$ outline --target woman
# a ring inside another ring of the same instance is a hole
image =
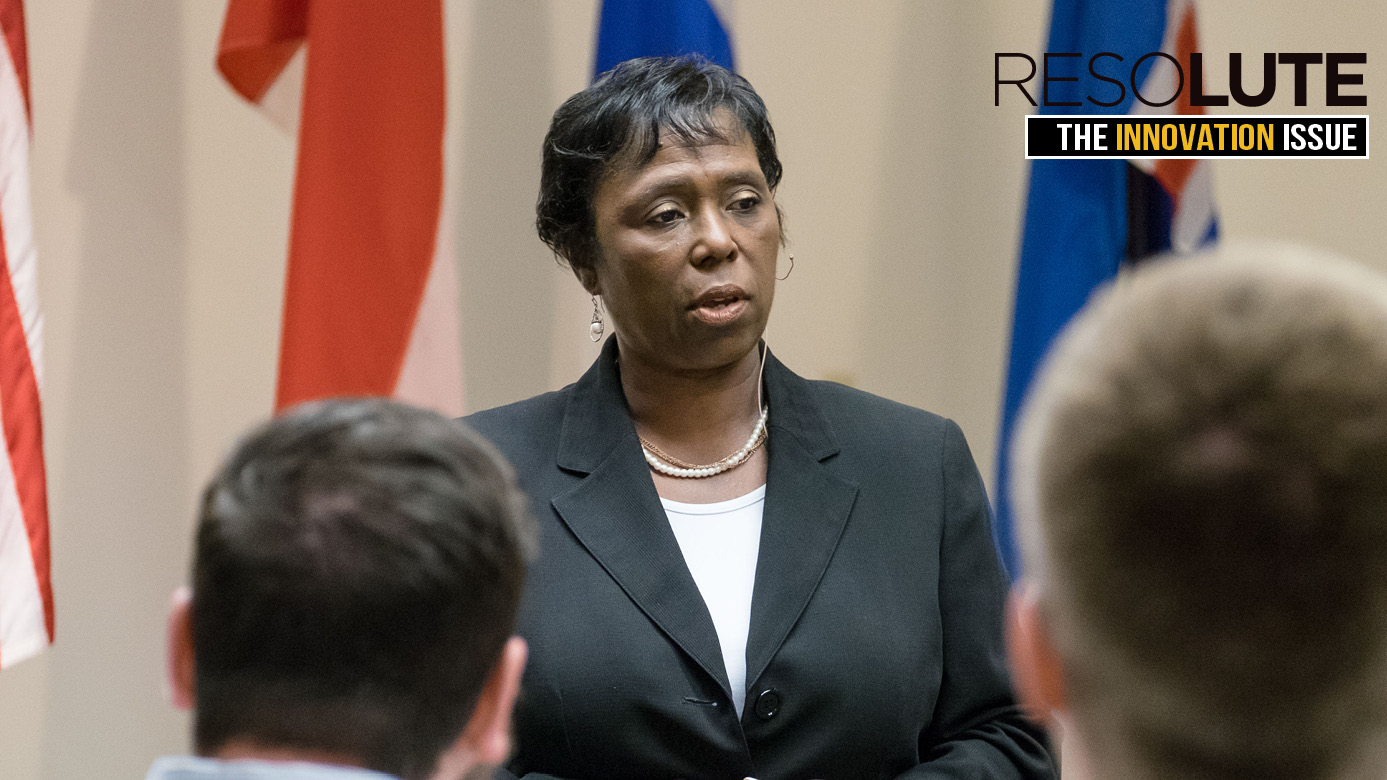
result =
[[[518,630],[530,644],[530,661],[515,719],[517,752],[508,769],[516,775],[596,778],[1049,778],[1054,774],[1041,735],[1016,712],[1005,675],[1000,630],[1005,583],[992,548],[983,486],[956,424],[837,384],[804,381],[760,345],[774,295],[782,223],[773,197],[782,172],[763,103],[743,78],[702,60],[654,58],[627,62],[559,107],[545,141],[537,230],[594,297],[593,337],[605,330],[599,296],[615,329],[596,364],[573,386],[467,419],[511,458],[542,527],[541,554],[528,581]]]

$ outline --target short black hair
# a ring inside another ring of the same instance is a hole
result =
[[[192,634],[196,661],[195,743],[204,756],[237,738],[269,746],[320,750],[357,757],[368,767],[410,780],[431,775],[440,755],[459,737],[512,629],[535,533],[509,469],[487,444],[459,422],[385,399],[306,403],[260,427],[240,443],[204,491],[193,566]]]
[[[596,258],[596,242],[593,198],[597,183],[612,165],[628,162],[639,166],[649,162],[657,152],[662,131],[691,144],[711,140],[727,141],[725,129],[718,126],[717,114],[721,109],[730,112],[750,138],[766,181],[773,191],[784,173],[776,151],[775,136],[763,101],[744,77],[698,56],[638,58],[623,62],[601,76],[594,84],[566,100],[555,113],[543,145],[542,171],[536,223],[539,237],[573,269],[592,267]]]

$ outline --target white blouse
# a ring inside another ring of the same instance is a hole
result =
[[[688,567],[710,613],[717,633],[738,716],[742,714],[745,696],[746,676],[746,648],[766,489],[764,485],[749,493],[727,501],[705,504],[693,504],[661,500]]]

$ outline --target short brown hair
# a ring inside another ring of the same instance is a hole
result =
[[[1015,449],[1012,489],[1028,574],[1036,580],[1049,633],[1063,661],[1072,714],[1096,762],[1117,760],[1121,777],[1308,779],[1346,776],[1347,763],[1377,743],[1387,721],[1387,279],[1364,268],[1305,250],[1263,247],[1186,260],[1153,263],[1100,294],[1065,332],[1027,402]]]
[[[377,399],[329,401],[300,405],[254,430],[230,455],[204,492],[193,565],[192,630],[196,661],[195,739],[200,753],[210,754],[237,737],[268,746],[318,750],[358,758],[368,767],[410,780],[432,776],[438,758],[460,735],[512,629],[536,533],[509,467],[489,445],[459,422],[396,402]]]

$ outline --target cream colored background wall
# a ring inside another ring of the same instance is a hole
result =
[[[194,500],[200,484],[239,431],[267,414],[271,404],[293,159],[292,143],[224,88],[211,66],[223,4],[209,0],[30,0],[28,7],[35,132],[33,181],[47,327],[46,411],[59,641],[48,654],[0,674],[0,779],[139,778],[153,756],[185,748],[187,720],[166,706],[161,691],[161,618],[167,595],[184,577]],[[732,19],[741,65],[773,111],[787,173],[780,192],[798,265],[780,289],[768,340],[782,358],[807,376],[836,378],[958,419],[990,479],[1024,179],[1019,95],[992,106],[992,52],[1041,52],[1049,4],[1019,0],[859,0],[849,3],[739,0]],[[484,408],[560,386],[577,377],[595,352],[585,336],[590,303],[531,233],[539,143],[553,107],[587,81],[596,0],[449,0],[453,200],[464,310],[462,339],[470,409]],[[1226,237],[1283,236],[1322,245],[1387,267],[1380,226],[1387,207],[1387,166],[1378,162],[1227,161],[1215,169]],[[1204,51],[1368,51],[1366,93],[1379,100],[1387,86],[1387,12],[1372,0],[1330,0],[1317,4],[1201,4]],[[1323,104],[1322,83],[1311,79],[1310,105]],[[1294,113],[1284,89],[1269,108]],[[1209,84],[1227,83],[1216,57]]]

